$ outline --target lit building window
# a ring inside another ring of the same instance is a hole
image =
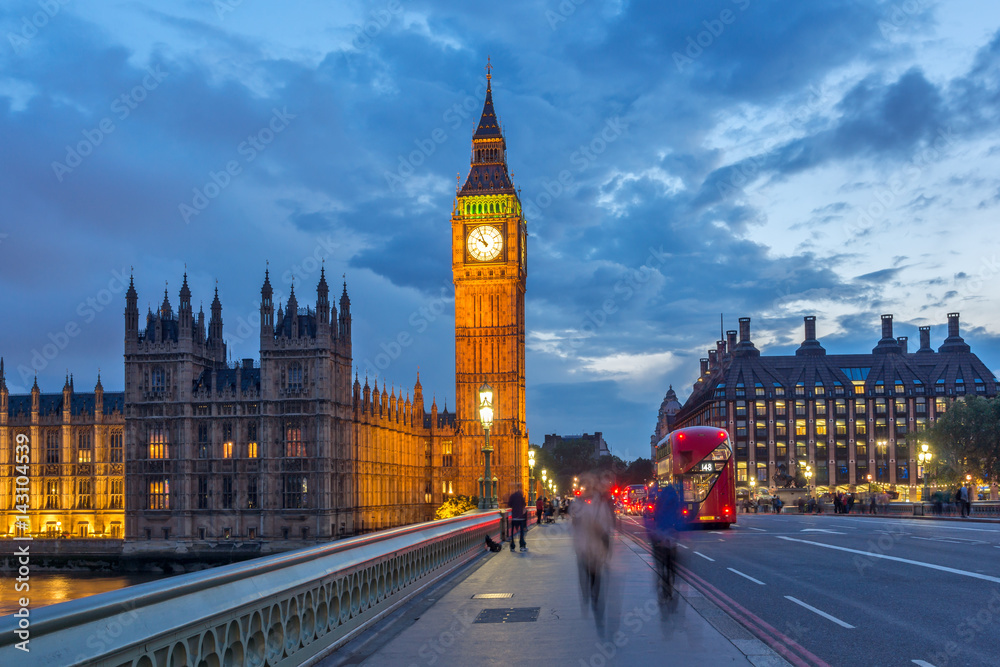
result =
[[[157,477],[155,478],[149,478],[147,489],[147,509],[152,510],[170,510],[169,495],[169,479],[164,477]]]
[[[46,480],[45,484],[46,494],[45,509],[59,509],[60,497],[59,484],[59,480]]]
[[[153,459],[164,459],[168,457],[166,435],[165,430],[162,424],[153,424],[148,427],[148,448],[149,454],[148,458]]]
[[[46,435],[46,463],[52,464],[56,464],[60,463],[60,440],[58,432],[52,431]]]
[[[93,509],[93,491],[92,480],[88,478],[79,478],[77,481],[77,501],[76,505],[77,509]]]
[[[248,448],[248,458],[258,458],[257,423],[250,422],[247,426]]]
[[[285,456],[290,457],[306,457],[305,445],[302,441],[301,433],[301,429],[298,425],[293,423],[286,426],[285,433],[286,439]]]
[[[307,477],[303,475],[284,475],[283,507],[287,509],[307,508]]]
[[[115,478],[110,480],[110,488],[109,509],[122,509],[124,505],[123,503],[124,491],[124,480],[120,478]]]
[[[93,462],[93,449],[92,434],[85,431],[78,432],[77,455],[77,463],[89,463]]]

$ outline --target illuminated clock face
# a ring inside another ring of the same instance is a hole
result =
[[[470,255],[474,258],[480,261],[489,261],[493,260],[499,256],[502,249],[503,242],[501,233],[497,228],[489,225],[481,225],[474,228],[469,235],[467,241],[467,247]]]

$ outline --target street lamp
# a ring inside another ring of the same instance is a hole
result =
[[[543,495],[547,489],[548,480],[547,479],[547,470],[543,469],[542,472],[542,487]]]
[[[535,484],[533,475],[533,471],[535,464],[535,449],[529,446],[528,456],[529,474],[529,496],[528,501],[529,505],[533,505],[535,501]]]
[[[479,391],[480,402],[479,407],[481,423],[485,434],[485,443],[481,451],[485,454],[485,478],[480,486],[480,496],[479,509],[498,509],[498,504],[494,488],[494,481],[491,475],[490,464],[490,458],[493,450],[489,442],[489,433],[493,423],[494,412],[493,407],[493,390],[485,381]]]
[[[871,474],[867,474],[868,487],[868,491],[869,497],[871,494],[871,490],[872,476]]]
[[[921,450],[918,454],[918,459],[921,469],[921,475],[923,478],[924,484],[923,501],[927,501],[929,494],[927,474],[926,466],[929,465],[933,457],[927,444],[921,444]]]

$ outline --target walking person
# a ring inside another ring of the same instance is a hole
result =
[[[969,499],[969,492],[967,486],[961,486],[958,491],[957,496],[962,517],[967,518],[970,514],[971,506],[971,502]]]
[[[522,483],[518,483],[515,490],[509,498],[508,503],[511,510],[511,530],[510,551],[515,552],[514,539],[515,534],[519,529],[520,537],[520,550],[523,552],[527,550],[525,535],[527,519],[526,506],[526,502],[522,490]]]
[[[605,571],[611,556],[611,545],[615,524],[614,515],[606,489],[595,480],[584,484],[589,496],[582,501],[574,503],[573,526],[573,540],[577,557],[582,597],[584,602],[593,612],[598,628],[603,631],[605,591],[602,587],[602,581],[606,584]]]
[[[536,525],[541,525],[544,512],[546,501],[543,495],[539,495],[536,501]]]

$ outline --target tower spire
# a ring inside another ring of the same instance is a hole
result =
[[[491,84],[493,66],[488,59],[487,69],[487,87],[482,114],[476,130],[473,136],[471,167],[467,180],[459,193],[460,195],[479,194],[516,194],[506,165],[505,142],[494,107]]]

